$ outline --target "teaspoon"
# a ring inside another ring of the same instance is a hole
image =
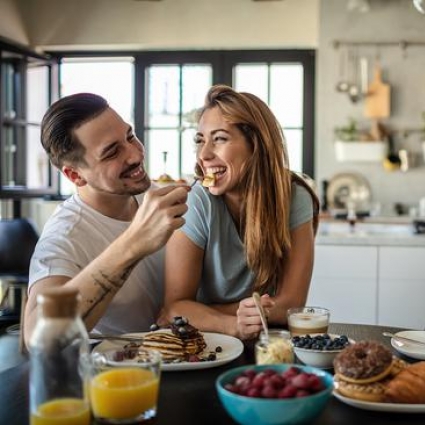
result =
[[[265,337],[265,342],[268,342],[269,338],[269,335],[267,321],[266,315],[263,307],[261,303],[261,298],[259,293],[254,291],[253,295],[253,299],[256,306],[259,312],[260,316],[260,317],[264,331]]]

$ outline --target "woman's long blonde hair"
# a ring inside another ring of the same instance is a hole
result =
[[[252,155],[246,165],[241,185],[242,194],[241,213],[241,223],[248,267],[252,270],[255,276],[255,288],[263,292],[268,288],[275,285],[282,271],[284,258],[291,245],[290,236],[289,220],[291,199],[291,177],[283,132],[276,118],[267,105],[255,95],[248,93],[238,93],[230,87],[222,85],[216,85],[211,88],[207,94],[204,107],[200,110],[199,119],[206,110],[217,107],[229,123],[237,126],[243,133],[252,150]],[[202,174],[199,166],[196,173]]]

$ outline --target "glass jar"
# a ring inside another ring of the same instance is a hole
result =
[[[37,296],[37,322],[29,343],[30,363],[30,425],[39,425],[47,423],[51,425],[63,424],[65,420],[76,425],[90,425],[90,413],[88,399],[85,393],[85,381],[80,362],[89,352],[89,342],[87,332],[78,312],[79,300],[78,290],[69,288],[53,288]]]
[[[255,350],[256,364],[270,364],[293,363],[294,359],[293,345],[292,345],[290,333],[285,330],[269,330],[268,340],[265,333],[261,332],[259,339],[255,346]]]

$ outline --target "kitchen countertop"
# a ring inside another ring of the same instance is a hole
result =
[[[354,245],[377,246],[425,246],[425,234],[419,234],[415,233],[415,228],[412,223],[412,218],[400,218],[396,217],[392,218],[387,217],[379,218],[376,217],[356,222],[352,227],[347,220],[335,220],[324,218],[320,220],[316,241],[316,245]]]

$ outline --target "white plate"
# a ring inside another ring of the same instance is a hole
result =
[[[354,399],[343,396],[336,391],[334,391],[333,394],[338,400],[351,406],[365,410],[387,412],[410,413],[425,413],[425,404],[412,404],[390,403],[384,403],[370,402],[359,400]]]
[[[203,332],[204,339],[207,345],[204,352],[215,351],[216,346],[221,346],[223,352],[216,353],[217,359],[213,361],[191,362],[169,363],[163,363],[162,368],[163,371],[172,371],[193,370],[211,368],[225,364],[235,359],[241,355],[244,349],[243,343],[239,339],[223,334]],[[113,349],[121,349],[128,342],[116,341],[108,341],[110,340],[102,342],[93,349],[93,352],[102,352]],[[147,333],[131,333],[122,335],[137,337],[143,336]],[[131,360],[125,360],[123,361],[131,362]]]
[[[409,343],[391,338],[391,344],[394,349],[403,354],[409,357],[420,360],[425,360],[425,345],[417,345],[413,343]],[[399,336],[413,339],[425,342],[425,331],[417,331],[413,330],[411,331],[402,331],[395,334],[395,335]]]

